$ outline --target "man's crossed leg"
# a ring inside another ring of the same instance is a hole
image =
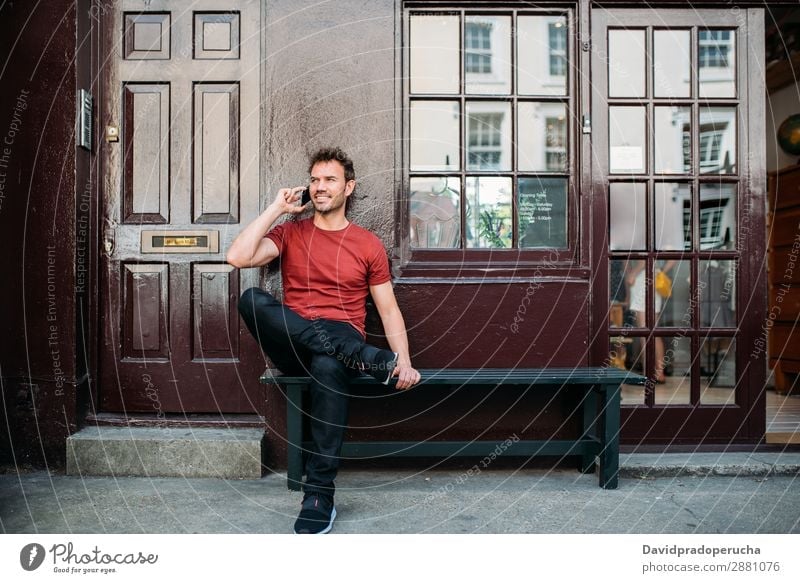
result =
[[[341,449],[348,415],[349,381],[363,370],[383,382],[390,379],[396,363],[397,354],[366,344],[359,331],[347,323],[321,319],[307,320],[288,308],[266,291],[253,287],[243,293],[239,303],[239,311],[248,328],[272,362],[285,374],[311,376],[309,414],[312,447],[306,460],[303,507],[295,526],[295,532],[327,532],[331,527],[336,514],[333,499]]]

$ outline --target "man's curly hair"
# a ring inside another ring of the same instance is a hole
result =
[[[355,180],[355,173],[352,159],[340,148],[336,147],[329,147],[317,150],[314,154],[310,156],[308,169],[309,175],[316,163],[323,162],[336,161],[343,165],[345,181]],[[349,211],[355,191],[346,199],[345,213]]]

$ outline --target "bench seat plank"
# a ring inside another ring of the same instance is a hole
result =
[[[423,385],[508,384],[632,384],[643,385],[646,378],[617,368],[591,367],[581,368],[507,369],[420,369],[421,381],[416,387]],[[304,384],[309,382],[309,376],[297,376],[283,375],[276,371],[267,370],[260,379],[262,383],[286,385],[297,383]],[[372,377],[365,375],[354,379],[350,383],[361,385],[378,384]]]

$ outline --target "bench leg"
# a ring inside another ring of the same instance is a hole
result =
[[[583,416],[582,427],[583,433],[580,440],[586,439],[597,434],[596,422],[597,414],[597,399],[595,390],[593,389],[585,393],[583,404]],[[580,458],[579,471],[586,474],[593,473],[595,469],[597,452],[583,453]]]
[[[621,385],[604,385],[602,404],[603,410],[601,416],[602,421],[600,430],[601,444],[599,480],[600,487],[607,489],[616,489],[618,485],[619,461],[619,439],[621,392]]]
[[[302,451],[302,385],[290,384],[287,388],[287,486],[290,491],[301,491],[303,466]]]

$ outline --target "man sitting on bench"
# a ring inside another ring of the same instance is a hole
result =
[[[227,254],[228,262],[238,268],[264,266],[280,255],[284,297],[284,304],[260,288],[247,289],[240,299],[239,310],[246,324],[272,362],[285,374],[311,376],[310,410],[312,449],[307,459],[302,508],[293,530],[300,535],[330,532],[336,513],[333,500],[340,453],[347,421],[349,379],[363,371],[386,384],[397,376],[397,389],[406,389],[420,381],[420,374],[411,366],[405,325],[394,295],[386,253],[380,240],[372,233],[348,221],[345,215],[356,184],[353,163],[344,152],[337,148],[320,150],[312,156],[309,166],[310,179],[309,192],[315,215],[310,219],[284,222],[269,229],[283,214],[296,215],[306,208],[300,202],[305,187],[283,188],[265,211],[242,231],[233,242]],[[366,293],[371,293],[392,350],[383,350],[365,343]]]

